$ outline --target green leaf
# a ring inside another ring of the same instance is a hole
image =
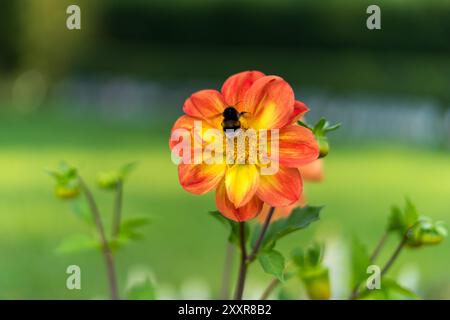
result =
[[[97,176],[97,182],[100,188],[107,190],[116,190],[119,183],[123,183],[128,177],[131,173],[136,167],[138,163],[134,162],[123,165],[120,169],[111,171],[100,172]]]
[[[315,134],[319,136],[324,136],[326,133],[334,131],[338,129],[341,125],[340,123],[339,123],[332,125],[324,118],[321,118],[312,129]]]
[[[402,286],[395,281],[391,279],[387,278],[381,278],[381,285],[380,289],[376,289],[370,290],[366,288],[360,295],[357,299],[370,300],[398,300],[411,299],[416,300],[421,298],[416,294],[410,290]]]
[[[90,225],[94,224],[93,223],[93,220],[91,212],[88,204],[84,198],[80,198],[82,199],[76,199],[78,200],[72,202],[71,205],[72,212],[79,218]]]
[[[120,173],[123,179],[127,178],[136,168],[138,164],[137,162],[133,162],[123,165],[120,169]]]
[[[419,215],[416,208],[412,202],[407,198],[404,212],[404,218],[406,225],[407,229],[411,227],[418,221]]]
[[[276,295],[276,299],[279,300],[296,300],[297,298],[296,296],[291,293],[291,292],[286,289],[282,287],[278,289],[278,293]]]
[[[341,123],[336,123],[338,124],[331,125],[327,125],[325,128],[325,132],[328,132],[326,133],[334,131],[340,128],[341,127]]]
[[[48,174],[54,178],[60,183],[74,179],[77,179],[78,175],[77,169],[74,167],[70,166],[65,162],[60,162],[60,163],[57,170],[47,169],[45,170]]]
[[[152,283],[148,278],[144,281],[136,284],[128,290],[127,294],[127,298],[130,300],[156,300],[155,289]]]
[[[311,266],[318,266],[322,262],[324,249],[324,245],[319,243],[315,243],[310,247],[307,252],[308,261]]]
[[[292,211],[291,215],[286,218],[277,220],[271,223],[266,233],[265,237],[263,241],[263,248],[269,248],[273,247],[278,240],[287,235],[298,230],[303,229],[307,227],[313,222],[318,220],[320,212],[323,207],[306,206],[302,208],[297,208]],[[257,238],[258,237],[254,236],[253,241],[253,246]],[[255,231],[255,234],[259,234],[259,232]]]
[[[284,281],[284,277],[285,259],[280,252],[273,250],[263,252],[259,255],[258,260],[260,264],[265,272],[274,276],[283,282]]]
[[[114,252],[130,242],[134,241],[138,241],[144,239],[144,234],[141,229],[150,223],[150,219],[146,217],[136,217],[134,218],[124,219],[121,225],[117,239],[112,239],[108,241],[110,247]]]
[[[143,227],[149,224],[150,223],[150,219],[146,217],[134,217],[136,218],[132,218],[124,219],[122,223],[120,228],[119,237],[122,241],[127,240],[138,240],[143,239],[143,235],[140,230]]]
[[[147,225],[150,223],[150,219],[147,217],[134,217],[132,218],[124,219],[122,223],[121,224],[121,229],[124,230],[134,230],[137,228],[139,228]]]
[[[295,248],[292,252],[292,258],[294,263],[298,266],[304,269],[312,269],[320,266],[323,258],[324,250],[324,245],[320,243],[315,243],[305,251],[300,248]]]
[[[400,208],[394,205],[391,209],[391,213],[388,219],[388,231],[398,231],[403,232],[405,225],[404,219]]]
[[[225,217],[218,211],[212,211],[208,213],[223,225],[229,230],[229,234],[228,241],[233,244],[240,245],[239,234],[239,223]],[[246,240],[248,240],[250,232],[249,224],[245,224],[245,236]]]
[[[398,299],[397,295],[404,299],[404,298],[418,300],[416,299],[420,299],[420,297],[409,289],[402,286],[393,280],[386,278],[385,278],[383,282],[383,279],[381,285],[388,289],[389,293],[389,296],[393,298]]]
[[[292,251],[291,255],[293,263],[296,265],[300,267],[304,267],[305,265],[305,254],[303,249],[299,247],[295,247]]]
[[[297,124],[311,130],[312,132],[313,128],[309,127],[308,124],[300,120],[299,121],[298,119]]]
[[[92,250],[100,249],[100,245],[97,240],[87,235],[83,234],[75,234],[65,238],[56,249],[56,252],[62,254],[81,252]]]
[[[316,134],[322,134],[324,133],[324,129],[327,123],[327,122],[325,118],[321,118],[315,125],[313,128],[313,132]]]
[[[352,243],[351,261],[352,273],[352,288],[363,283],[363,282],[367,277],[367,268],[370,264],[370,257],[368,252],[366,246],[361,243],[355,236]]]

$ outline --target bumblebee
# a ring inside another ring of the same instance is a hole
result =
[[[241,124],[240,119],[241,116],[247,112],[243,112],[239,113],[234,106],[229,106],[224,110],[222,114],[223,118],[222,125],[224,131],[228,130],[232,130],[235,131],[241,128]]]

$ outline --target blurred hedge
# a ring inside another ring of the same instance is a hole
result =
[[[333,48],[389,50],[450,51],[450,1],[388,0],[381,1],[363,0],[348,0],[258,1],[253,0],[241,1],[150,1],[134,0],[132,1],[114,1],[104,10],[104,33],[116,40],[127,43],[175,44],[183,44],[209,46],[225,45],[234,46],[261,46],[303,48],[308,47],[329,49]],[[379,4],[382,12],[382,31],[369,31],[366,27],[366,8],[371,4]]]
[[[3,2],[0,12],[0,79],[4,73],[36,68],[51,80],[73,74],[129,74],[133,76],[186,79],[214,77],[222,79],[223,75],[248,68],[256,68],[298,80],[301,84],[341,90],[376,90],[386,92],[439,96],[447,104],[450,100],[449,84],[450,62],[450,1],[446,0],[251,0],[113,0],[103,1],[81,0],[17,0]],[[69,31],[65,28],[66,6],[73,3],[79,4],[82,10],[82,31]],[[371,4],[378,4],[382,11],[382,30],[370,31],[366,29],[366,7]]]
[[[11,1],[2,1],[0,11],[0,72],[9,71],[17,65],[18,48],[15,41],[17,40],[18,31],[17,28],[17,20],[14,15],[14,3]]]

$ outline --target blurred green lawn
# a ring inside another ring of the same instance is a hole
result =
[[[167,143],[171,124],[163,126],[107,124],[95,119],[74,119],[58,120],[32,117],[23,119],[1,119],[0,132],[0,298],[82,298],[107,297],[107,286],[102,258],[97,252],[57,255],[54,250],[66,235],[88,231],[84,225],[71,213],[69,205],[53,197],[53,181],[44,173],[44,169],[57,166],[60,160],[65,160],[76,166],[94,190],[106,220],[112,209],[112,195],[99,190],[94,185],[96,172],[115,168],[130,161],[139,161],[139,166],[126,185],[124,211],[125,216],[149,216],[154,222],[145,229],[146,240],[130,245],[117,255],[120,288],[124,289],[128,270],[135,265],[146,266],[152,270],[160,284],[171,284],[177,289],[185,279],[202,279],[209,284],[215,294],[218,290],[223,261],[226,231],[206,213],[215,208],[213,195],[199,196],[188,194],[178,184],[176,166],[171,163]],[[310,204],[326,205],[321,220],[309,229],[287,238],[280,243],[283,251],[288,253],[292,245],[306,245],[316,238],[341,239],[347,244],[355,234],[372,248],[381,235],[391,204],[403,204],[405,196],[410,196],[423,214],[448,221],[450,216],[450,157],[444,152],[384,144],[376,145],[335,145],[325,163],[326,179],[323,183],[306,187]],[[436,296],[436,291],[449,286],[448,268],[450,259],[450,240],[442,245],[403,253],[390,275],[395,275],[403,265],[416,265],[421,273],[420,289],[428,297]],[[66,268],[70,264],[78,264],[82,270],[82,291],[70,291],[65,288]],[[255,264],[252,282],[260,281],[262,286],[270,280]],[[391,240],[386,253],[392,252],[396,242]]]

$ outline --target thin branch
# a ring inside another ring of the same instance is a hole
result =
[[[227,300],[229,299],[230,289],[231,272],[233,267],[234,254],[235,250],[234,245],[228,241],[227,240],[226,254],[225,258],[223,274],[221,287],[220,294],[220,299]]]
[[[91,192],[80,176],[79,178],[80,186],[87,199],[90,209],[93,215],[94,221],[96,225],[100,238],[101,243],[102,251],[107,269],[109,283],[110,287],[111,297],[112,300],[119,300],[118,292],[116,276],[115,268],[114,259],[113,255],[108,243],[98,207]]]
[[[370,262],[373,263],[376,259],[381,251],[382,247],[383,248],[386,241],[389,235],[389,232],[385,232],[379,242],[377,246],[372,254],[370,258]]]
[[[253,261],[255,259],[264,239],[264,237],[269,226],[273,215],[275,210],[275,207],[271,207],[267,216],[265,220],[259,236],[253,248],[251,253],[247,258],[247,262],[249,263]]]
[[[274,278],[270,283],[268,287],[266,288],[261,297],[260,300],[266,300],[277,286],[281,283],[280,282],[277,278]]]
[[[121,217],[123,197],[123,181],[119,180],[116,187],[116,195],[114,209],[113,217],[112,234],[112,239],[117,239],[120,233]]]
[[[385,244],[387,239],[389,235],[389,232],[385,232],[378,243],[370,258],[370,263],[373,264],[380,253]],[[349,299],[353,300],[356,299],[359,294],[359,290],[360,284],[356,284],[352,291],[352,292]]]
[[[385,275],[390,268],[396,260],[404,247],[408,239],[407,235],[405,235],[397,247],[393,254],[388,261],[384,267],[381,272],[381,276]]]
[[[242,300],[245,282],[247,269],[247,255],[246,250],[245,227],[245,222],[240,222],[239,225],[240,241],[241,257],[239,273],[238,279],[235,296],[235,300]]]
[[[398,257],[408,240],[408,234],[412,227],[411,228],[407,230],[401,240],[396,249],[381,271],[380,277],[383,277],[391,267]],[[356,299],[359,295],[360,294],[359,289],[360,284],[356,286],[351,295],[350,298],[352,300]]]

